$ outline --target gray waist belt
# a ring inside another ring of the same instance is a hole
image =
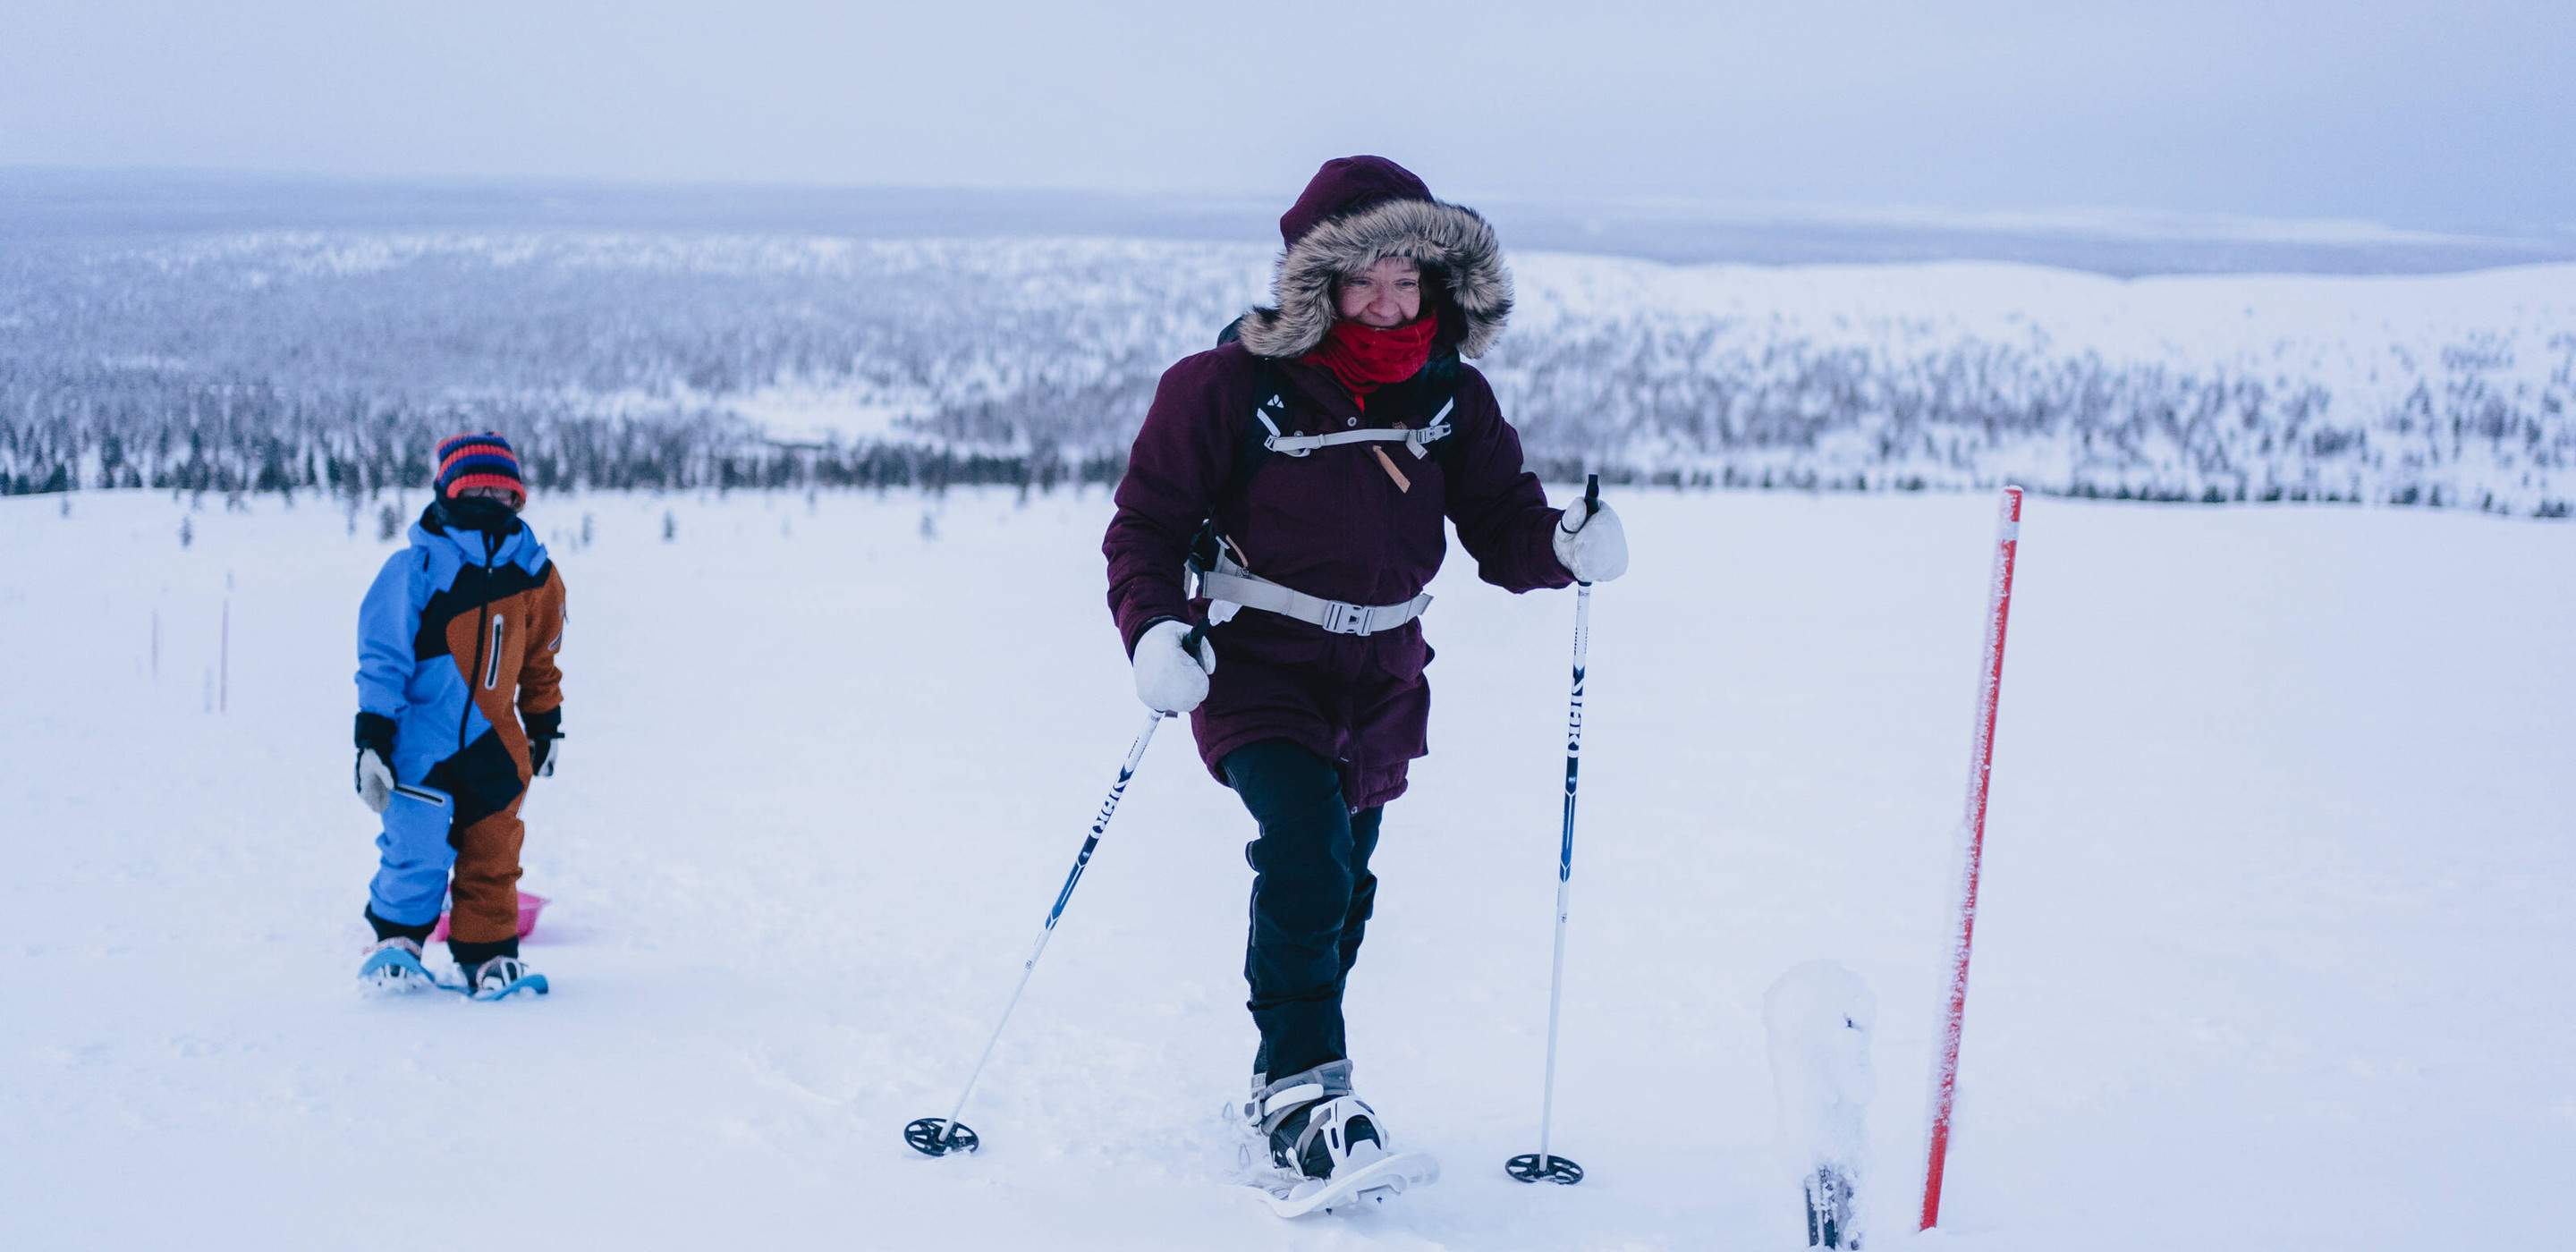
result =
[[[1250,607],[1311,623],[1330,633],[1363,636],[1394,629],[1420,617],[1434,598],[1426,593],[1397,604],[1369,606],[1318,598],[1251,574],[1249,570],[1221,554],[1214,570],[1198,571],[1199,594],[1211,599],[1210,623],[1226,622],[1238,607]]]

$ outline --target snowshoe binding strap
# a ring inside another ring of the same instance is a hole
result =
[[[1272,1135],[1274,1162],[1313,1178],[1332,1178],[1352,1166],[1365,1165],[1389,1154],[1385,1136],[1372,1109],[1354,1096],[1343,1095],[1303,1107]]]
[[[409,937],[395,936],[381,941],[369,947],[359,973],[361,982],[375,991],[403,992],[427,989],[436,985],[421,959],[422,947]]]
[[[1258,1093],[1243,1105],[1244,1120],[1248,1123],[1268,1124],[1274,1112],[1292,1112],[1296,1108],[1325,1098],[1326,1090],[1321,1082],[1308,1082],[1264,1095]]]
[[[471,998],[479,1000],[496,1000],[524,990],[545,996],[550,990],[547,978],[530,970],[518,957],[504,955],[493,957],[468,971],[466,988]]]
[[[1254,1091],[1245,1106],[1247,1123],[1254,1123],[1264,1135],[1273,1135],[1299,1110],[1317,1102],[1352,1093],[1352,1064],[1346,1060],[1339,1060],[1269,1082]]]

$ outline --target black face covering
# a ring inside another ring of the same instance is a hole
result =
[[[431,507],[431,512],[444,528],[477,531],[495,539],[507,537],[518,529],[520,524],[516,511],[503,502],[481,497],[439,499]]]

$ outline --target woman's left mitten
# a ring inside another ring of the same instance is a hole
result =
[[[1580,508],[1567,508],[1552,535],[1552,546],[1559,561],[1578,582],[1593,583],[1611,581],[1625,572],[1629,560],[1620,517],[1604,502],[1586,517]]]

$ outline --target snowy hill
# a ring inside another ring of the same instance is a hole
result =
[[[1635,573],[1597,593],[1555,1145],[1592,1171],[1580,1188],[1522,1188],[1500,1163],[1534,1147],[1552,916],[1569,598],[1501,595],[1453,560],[1432,613],[1435,752],[1387,819],[1379,912],[1351,988],[1361,1090],[1448,1176],[1381,1212],[1285,1226],[1225,1190],[1217,1103],[1238,1093],[1253,1043],[1240,977],[1248,820],[1173,734],[1155,744],[967,1114],[988,1150],[932,1162],[898,1141],[905,1120],[946,1111],[1140,716],[1101,600],[1099,491],[927,495],[543,493],[530,513],[570,584],[565,764],[529,800],[528,888],[555,900],[529,953],[558,989],[543,1003],[368,1002],[351,988],[374,821],[350,794],[351,629],[357,596],[388,550],[366,514],[267,494],[197,506],[142,491],[0,501],[0,797],[9,872],[0,878],[0,1244],[27,1248],[448,1247],[465,1221],[526,1248],[1793,1248],[1801,1242],[1794,1166],[1775,1150],[1762,991],[1803,961],[1838,960],[1879,1003],[1867,1213],[1876,1248],[2427,1250],[2576,1229],[2559,1173],[2576,1151],[2576,973],[2567,763],[2576,753],[2576,606],[2568,529],[2394,510],[2179,510],[2034,499],[2024,529],[1945,1231],[1906,1237],[1944,924],[1942,865],[1963,779],[1990,513],[1984,497],[1614,492],[1635,543]]]
[[[1112,480],[1161,369],[1200,347],[1265,289],[1269,250],[1221,244],[1028,238],[956,240],[680,233],[342,232],[213,235],[122,241],[32,240],[0,252],[0,486],[13,493],[112,484],[219,490],[357,490],[424,482],[428,446],[462,424],[492,425],[521,441],[541,482],[653,487]],[[2357,501],[2561,515],[2576,494],[2576,265],[2406,277],[2206,275],[2127,279],[1995,262],[1787,267],[1685,266],[1556,253],[1522,253],[1517,322],[1484,365],[1552,477],[1597,467],[1616,481],[1866,491],[1984,488],[2011,479],[2048,494],[2201,501]]]

